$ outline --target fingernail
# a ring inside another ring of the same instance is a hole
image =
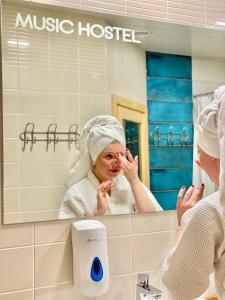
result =
[[[182,186],[182,189],[186,189],[186,186]]]
[[[206,185],[203,183],[202,182],[201,187],[204,187]]]
[[[126,147],[126,152],[129,151],[128,147],[127,149]]]
[[[193,184],[190,186],[194,187],[196,185]]]

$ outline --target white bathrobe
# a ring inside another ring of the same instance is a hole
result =
[[[90,170],[87,177],[73,185],[71,187],[67,192],[65,196],[61,205],[59,216],[60,219],[70,218],[77,217],[88,217],[93,216],[97,206],[97,201],[96,197],[99,184],[100,184],[94,173]],[[108,199],[108,209],[105,215],[122,214],[129,214],[135,211],[135,202],[131,188],[125,176],[121,175],[115,176],[115,183],[112,189],[111,196],[107,195]],[[163,210],[162,209],[155,198],[149,190],[144,186],[146,192],[149,197],[153,202],[157,211]]]
[[[220,172],[219,191],[198,202],[195,206],[186,212],[183,216],[181,226],[183,233],[179,243],[175,248],[171,250],[164,262],[162,273],[162,280],[168,291],[172,299],[177,300],[192,300],[202,295],[209,285],[209,275],[214,272],[216,289],[217,295],[221,300],[225,300],[225,86],[221,86],[215,93],[215,100],[218,101],[218,127],[217,132],[219,141],[220,161]]]
[[[199,203],[185,213],[182,219],[182,224],[183,234],[178,246],[171,251],[164,262],[162,273],[162,281],[167,288],[171,298],[169,299],[178,300],[192,300],[197,298],[202,295],[209,285],[209,275],[214,272],[217,294],[221,300],[225,300],[225,229],[224,208],[221,203],[219,197],[219,191],[200,201]]]

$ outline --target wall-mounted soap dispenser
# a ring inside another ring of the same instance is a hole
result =
[[[104,224],[99,221],[95,220],[83,220],[72,223],[72,234],[73,256],[73,276],[74,282],[85,296],[92,297],[100,296],[106,292],[108,288],[109,284],[109,277],[108,256],[107,245],[106,228]]]

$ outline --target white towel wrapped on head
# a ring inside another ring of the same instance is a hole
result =
[[[85,125],[82,131],[79,142],[76,149],[75,158],[72,164],[69,175],[67,181],[67,186],[70,187],[75,183],[86,177],[89,171],[95,163],[96,159],[106,146],[115,141],[119,142],[122,146],[126,146],[125,136],[123,128],[119,122],[115,117],[108,115],[99,115],[89,120]]]
[[[218,105],[217,101],[214,100],[211,104],[206,107],[199,115],[198,119],[197,120],[197,129],[196,133],[197,137],[197,143],[200,148],[207,154],[215,158],[219,158],[220,156],[220,150],[218,138]]]

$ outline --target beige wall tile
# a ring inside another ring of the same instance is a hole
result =
[[[46,151],[47,148],[46,143],[47,142],[36,142],[31,150],[31,143],[26,144],[25,149],[25,151],[22,151],[22,147],[24,146],[23,141],[20,141],[20,159],[21,163],[41,163],[45,162],[47,163],[52,160],[51,159],[52,150]],[[50,150],[51,148],[51,146],[53,145],[49,145]],[[44,136],[40,137],[43,138],[43,137]]]
[[[110,282],[108,291],[103,295],[95,298],[94,299],[105,300],[131,300],[136,300],[136,298],[133,298],[133,281],[132,276],[116,276],[118,277],[114,277],[110,278]],[[90,300],[93,299],[92,297]]]
[[[79,98],[78,94],[74,94],[56,93],[52,93],[51,96],[51,113],[54,115],[65,116],[69,116],[78,117],[79,115],[80,110],[79,107]]]
[[[131,7],[132,8],[138,8],[143,9],[154,12],[159,12],[166,13],[167,9],[167,3],[161,1],[161,2],[158,3],[154,2],[156,3],[142,1],[136,1],[128,0],[127,4],[130,12]]]
[[[51,176],[52,178],[51,170],[51,166],[50,164],[38,163],[35,164],[31,163],[29,164],[21,164],[21,186],[23,187],[42,186],[47,186],[51,185]]]
[[[50,210],[52,205],[51,206],[52,203],[51,198],[52,200],[51,188],[49,187],[42,187],[34,188],[36,187],[33,187],[29,188],[21,188],[20,195],[20,211],[45,210]]]
[[[4,164],[4,187],[18,187],[20,183],[20,168],[19,164]]]
[[[48,91],[49,85],[49,77],[48,66],[46,65],[45,67],[29,66],[24,67],[20,67],[19,72],[19,77],[20,89],[24,90],[43,91]]]
[[[129,215],[117,215],[115,216],[109,216],[98,218],[99,220],[100,221],[105,224],[107,231],[107,236],[109,237],[113,236],[117,236],[130,235],[131,233],[131,216]]]
[[[77,71],[66,70],[60,69],[51,69],[50,72],[50,91],[53,92],[72,93],[77,93],[78,91],[78,75]],[[75,64],[74,66],[75,70],[76,70]]]
[[[4,139],[4,163],[19,163],[20,159],[20,142],[17,140],[19,139]]]
[[[17,65],[8,65],[5,63],[4,62],[2,71],[3,73],[3,83],[4,89],[18,89],[18,69]]]
[[[20,214],[18,213],[4,213],[3,220],[4,220],[4,224],[11,224],[20,223]]]
[[[55,185],[65,185],[67,177],[68,177],[69,167],[70,169],[70,163],[54,163],[52,166],[52,184]]]
[[[109,96],[101,96],[85,95],[81,95],[80,98],[80,116],[82,117],[86,117],[91,118],[97,115],[105,114],[109,114],[109,110],[108,109],[111,104],[111,100]]]
[[[3,132],[4,138],[18,138],[20,132],[19,129],[19,115],[11,115],[7,114],[3,116],[3,125],[4,123]]]
[[[172,230],[173,215],[172,213],[167,211],[168,212],[160,212],[148,214],[138,214],[132,215],[131,219],[132,229],[132,233],[144,233],[151,232],[168,231]],[[163,218],[163,223],[162,221]]]
[[[118,4],[118,1],[114,2],[115,1],[101,1],[85,0],[81,0],[81,2],[82,8],[89,7],[89,8],[91,7],[105,9],[109,10],[113,12],[113,11],[124,12],[126,11],[125,2],[126,4],[125,0],[121,0]]]
[[[8,89],[8,91],[4,85],[3,96],[3,113],[12,114],[18,114],[19,112],[19,101],[18,92],[13,90]]]
[[[58,244],[53,244],[49,245],[35,246],[35,287],[42,287],[56,284],[66,282],[72,282],[72,250],[71,243],[62,243]]]
[[[65,284],[61,285],[52,287],[44,288],[40,288],[35,290],[35,300],[60,300],[58,299],[64,300],[62,299],[71,300],[86,300],[86,297],[80,294],[80,292],[71,284]]]
[[[145,9],[140,7],[141,8],[134,7],[132,6],[128,6],[127,10],[128,10],[127,16],[130,17],[136,17],[140,19],[142,15],[145,19],[159,20],[163,20],[167,19],[167,12],[165,12],[154,10]]]
[[[0,273],[0,283],[1,281],[0,289],[0,293],[5,292],[27,289],[31,289],[33,285],[33,247],[26,247],[22,248],[18,248],[12,249],[0,250],[0,266],[1,264]]]
[[[4,189],[3,193],[4,209],[4,213],[8,213],[17,212],[19,211],[19,188],[10,188],[8,189]]]
[[[132,235],[132,252],[133,272],[141,272],[149,270],[155,270],[160,268],[168,252],[174,245],[175,234],[171,232],[162,232],[158,233],[146,234]]]
[[[36,211],[32,211],[22,212],[19,214],[20,220],[21,223],[26,222],[34,222],[43,221],[52,220],[52,210],[38,210]]]
[[[90,73],[84,72],[80,72],[80,93],[83,94],[103,95],[105,95],[107,94],[107,90],[106,73],[100,73],[94,72]]]
[[[8,248],[22,246],[29,246],[33,245],[33,225],[31,224],[22,224],[18,225],[1,225],[0,230],[0,248]]]
[[[33,297],[33,290],[29,290],[25,291],[21,291],[9,293],[4,293],[0,294],[0,300],[31,300],[35,299]]]
[[[32,91],[20,91],[19,101],[20,113],[23,114],[42,115],[48,115],[50,112],[50,98],[48,93],[46,92]]]
[[[68,162],[71,164],[72,160],[73,162],[74,157],[75,143],[70,144],[70,150],[67,142],[60,142],[56,145],[56,149],[54,152],[52,149],[51,154],[51,161],[54,162]],[[65,136],[58,137],[64,139],[68,139],[68,135],[63,135]],[[75,135],[71,135],[71,138],[75,139]],[[69,130],[69,126],[66,130],[67,131]],[[59,130],[62,131],[64,130]]]
[[[120,275],[124,274],[128,274],[131,273],[131,237],[129,236],[125,236],[121,237],[116,237],[108,238],[108,248],[109,258],[110,276]]]
[[[48,223],[50,222],[44,222],[35,224],[35,244],[51,243],[68,241],[66,240],[70,239],[70,231],[72,220],[67,220],[69,221],[59,221]]]

